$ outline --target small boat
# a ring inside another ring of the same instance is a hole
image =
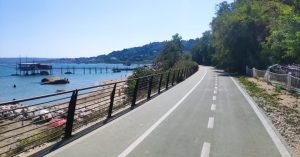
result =
[[[122,65],[127,66],[131,66],[131,64],[129,63],[125,63]]]
[[[66,92],[64,91],[66,90],[59,89],[55,91],[57,92],[56,93]]]
[[[20,74],[11,74],[11,76],[20,76]]]
[[[49,75],[49,72],[47,71],[42,71],[41,70],[40,75]]]
[[[119,69],[113,69],[111,70],[115,73],[121,72],[121,70]]]
[[[66,72],[63,74],[72,74],[72,72]]]

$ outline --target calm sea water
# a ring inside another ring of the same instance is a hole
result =
[[[62,75],[60,69],[53,69],[53,76],[58,76],[62,78],[68,78],[70,82],[69,84],[59,85],[40,85],[41,80],[47,76],[10,76],[16,73],[15,65],[9,64],[0,64],[0,102],[9,101],[13,99],[19,99],[48,94],[54,93],[58,90],[71,90],[85,87],[98,85],[102,83],[100,82],[106,80],[120,79],[125,77],[131,75],[132,71],[124,71],[117,73],[113,73],[111,69],[107,71],[103,69],[101,74],[99,68],[95,74],[95,67],[102,68],[108,67],[112,68],[113,67],[120,67],[118,68],[125,67],[121,64],[52,64],[53,67],[70,67],[70,71],[73,72],[72,68],[84,67],[88,68],[88,66],[92,68],[91,72],[87,69],[85,71],[85,75],[83,70],[81,69],[76,70],[74,74],[69,75],[65,75],[66,70],[64,70]],[[131,65],[131,67],[135,67],[138,65]],[[13,88],[14,83],[16,86],[16,88]]]

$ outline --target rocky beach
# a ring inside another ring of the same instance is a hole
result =
[[[25,147],[21,149],[25,149],[29,148],[29,145],[34,145],[36,140],[42,134],[44,139],[44,134],[45,130],[56,130],[64,128],[67,116],[70,95],[67,98],[57,103],[39,105],[27,106],[22,105],[22,103],[5,105],[0,107],[0,147],[1,153],[9,151],[14,151],[14,148]],[[126,86],[126,78],[124,79],[102,81],[101,85],[103,85],[92,90],[84,91],[79,91],[77,99],[77,103],[75,113],[74,130],[78,130],[83,128],[91,122],[106,117],[110,100],[111,93],[115,82],[122,82],[117,84],[115,95],[117,99],[115,100],[114,107],[122,108],[124,104],[122,100],[126,100],[126,95],[123,93]],[[55,135],[58,137],[53,139],[55,140],[62,136],[62,131],[57,131],[61,134]],[[54,141],[49,138],[49,142]],[[25,142],[26,146],[22,146]]]

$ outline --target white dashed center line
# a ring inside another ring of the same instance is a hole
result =
[[[209,119],[208,123],[207,128],[212,129],[214,126],[214,117],[209,117]]]
[[[211,105],[211,110],[214,111],[216,110],[216,105],[214,104]]]
[[[216,100],[216,96],[213,96],[213,100],[215,101]]]
[[[211,144],[207,142],[204,142],[201,153],[201,156],[199,157],[209,157],[210,150]]]

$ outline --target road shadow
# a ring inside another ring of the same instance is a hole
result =
[[[214,69],[213,72],[217,73],[218,76],[230,77],[234,76],[238,76],[240,74],[236,73],[233,73],[227,72],[223,70],[219,69]]]

